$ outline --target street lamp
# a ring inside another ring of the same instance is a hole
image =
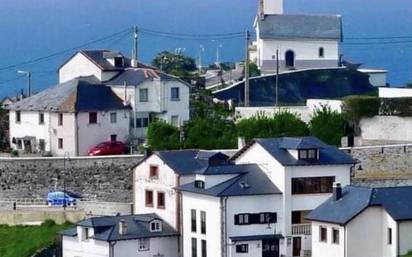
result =
[[[27,97],[30,97],[31,95],[31,72],[29,71],[18,70],[17,73],[21,74],[25,74],[27,77]]]

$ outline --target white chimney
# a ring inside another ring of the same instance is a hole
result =
[[[119,222],[119,234],[122,235],[126,235],[127,233],[127,224],[125,220],[123,219],[122,218]]]
[[[260,15],[265,15],[282,14],[284,13],[283,4],[283,0],[260,0]]]
[[[246,142],[244,137],[238,137],[238,148],[239,150],[246,146]]]

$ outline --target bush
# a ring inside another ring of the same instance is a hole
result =
[[[18,157],[19,156],[19,152],[16,150],[12,150],[10,153],[11,156],[14,157]]]
[[[382,115],[394,115],[406,117],[408,116],[412,116],[412,98],[382,98],[381,100],[380,113]]]
[[[342,107],[344,116],[345,119],[352,122],[359,122],[361,118],[368,117],[373,117],[379,114],[380,103],[380,99],[375,96],[350,96],[344,98]]]
[[[321,108],[315,110],[313,115],[309,123],[310,134],[318,138],[327,144],[339,146],[341,143],[341,139],[344,135],[344,127],[345,121],[343,115],[336,111],[332,111],[329,106],[321,106]]]
[[[56,225],[56,222],[55,221],[51,219],[46,219],[48,220],[43,221],[41,225],[42,226],[51,228],[49,227],[52,227]]]
[[[308,135],[308,129],[307,125],[303,122],[297,114],[291,113],[287,111],[282,111],[276,114],[272,118],[264,115],[258,115],[248,119],[244,119],[239,122],[237,126],[238,135],[245,138],[247,142],[255,138],[285,137],[287,136],[295,137]]]
[[[177,127],[169,124],[162,120],[158,120],[153,122],[149,126],[147,135],[148,141],[149,146],[154,150],[173,150],[181,148],[180,139],[180,132]]]

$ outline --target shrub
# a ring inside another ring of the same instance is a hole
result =
[[[18,157],[19,156],[19,152],[16,150],[12,150],[10,153],[12,157]]]
[[[55,221],[51,219],[46,219],[48,220],[43,221],[41,225],[41,226],[48,227],[52,227],[56,225],[56,222]]]
[[[380,102],[379,98],[375,96],[350,96],[343,99],[343,104],[342,108],[344,117],[349,121],[356,122],[360,121],[361,118],[367,117],[371,117],[375,116],[379,114]]]
[[[179,149],[181,145],[180,142],[180,132],[177,127],[173,126],[174,125],[169,124],[162,120],[158,120],[152,122],[149,126],[147,135],[148,141],[149,146],[154,150],[170,150]]]
[[[394,115],[406,117],[407,116],[412,116],[412,98],[382,98],[381,101],[380,114],[383,115]]]
[[[321,106],[321,108],[315,109],[314,113],[309,123],[310,134],[318,138],[327,144],[339,146],[341,142],[341,139],[344,135],[344,127],[345,121],[343,115],[336,111],[332,111],[329,106]]]

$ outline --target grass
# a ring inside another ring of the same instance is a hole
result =
[[[32,255],[37,251],[48,246],[53,245],[56,241],[57,236],[56,233],[69,227],[71,224],[66,224],[58,225],[51,221],[46,221],[40,226],[14,226],[0,225],[0,257],[28,257]]]

